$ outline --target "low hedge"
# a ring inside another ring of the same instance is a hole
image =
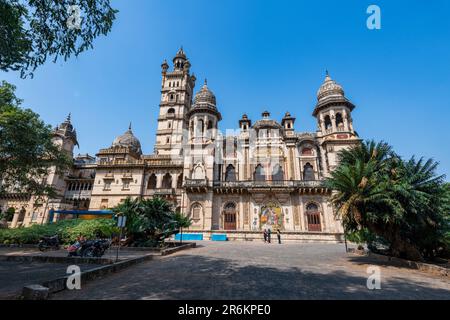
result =
[[[0,244],[37,244],[42,236],[49,236],[58,235],[61,243],[66,244],[75,242],[77,236],[81,234],[87,238],[92,239],[98,237],[110,237],[115,233],[119,232],[115,222],[111,219],[104,219],[84,220],[79,219],[63,220],[53,224],[37,225],[27,227],[12,229],[0,229]]]

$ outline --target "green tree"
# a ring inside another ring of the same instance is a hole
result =
[[[4,80],[0,86],[0,182],[0,195],[7,193],[27,193],[39,196],[45,195],[53,196],[55,192],[54,188],[46,183],[46,178],[52,169],[61,174],[72,163],[67,154],[61,151],[52,141],[52,129],[40,119],[38,115],[29,109],[24,109],[20,107],[22,101],[15,96],[15,87]]]
[[[174,219],[177,223],[178,228],[179,226],[180,231],[180,235],[181,235],[180,239],[180,243],[182,244],[183,232],[183,228],[189,228],[192,224],[192,219],[184,215],[180,212],[175,212]]]
[[[357,232],[361,235],[366,235],[366,240],[380,239],[389,243],[391,254],[397,256],[417,260],[434,257],[441,249],[445,247],[444,238],[448,225],[444,219],[448,212],[448,203],[444,200],[447,192],[444,183],[444,177],[436,175],[437,163],[432,160],[425,161],[412,159],[406,162],[395,154],[390,146],[383,142],[367,141],[348,150],[341,151],[339,155],[339,165],[331,174],[326,183],[334,191],[332,202],[336,209],[337,215],[342,218],[345,230],[350,233]]]
[[[59,0],[55,1],[41,0],[0,0],[0,70],[7,71],[20,71],[23,78],[29,75],[39,66],[43,64],[51,56],[55,63],[61,56],[65,61],[73,55],[77,56],[84,51],[93,47],[93,41],[100,35],[107,35],[111,30],[117,11],[110,7],[110,0]],[[78,6],[80,19],[80,27],[72,27],[77,24],[69,22],[75,22],[76,11],[71,6]]]
[[[172,205],[162,198],[157,197],[152,199],[134,199],[128,198],[124,201],[112,209],[116,214],[121,213],[127,217],[126,226],[126,233],[129,245],[140,246],[160,246],[164,244],[165,239],[169,238],[173,234],[178,233],[180,228],[190,226],[190,220],[183,217],[178,213],[174,213]]]

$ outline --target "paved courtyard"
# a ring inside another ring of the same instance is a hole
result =
[[[370,261],[367,257],[346,255],[343,244],[274,244],[227,242],[199,242],[197,248],[180,252],[164,258],[140,264],[102,279],[82,285],[82,289],[77,291],[65,291],[52,296],[53,299],[266,299],[270,300],[277,299],[450,299],[450,283],[448,278],[436,276],[409,269],[393,267]],[[381,290],[368,290],[366,286],[367,276],[367,267],[372,263],[381,267]]]

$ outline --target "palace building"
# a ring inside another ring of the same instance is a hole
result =
[[[181,48],[173,59],[172,68],[165,60],[162,66],[161,96],[154,154],[143,155],[139,139],[133,133],[131,125],[126,132],[114,139],[110,147],[99,150],[95,157],[80,155],[75,157],[72,170],[64,176],[52,174],[46,180],[56,187],[59,196],[54,199],[35,199],[32,195],[10,194],[0,200],[1,209],[15,212],[10,227],[48,222],[50,209],[97,210],[112,208],[128,197],[152,198],[158,196],[166,199],[178,210],[192,219],[193,224],[187,232],[200,233],[208,240],[213,233],[226,233],[228,238],[244,240],[260,239],[262,229],[281,230],[286,240],[312,241],[340,241],[343,233],[341,222],[336,219],[329,201],[332,192],[324,186],[323,181],[337,165],[337,152],[361,142],[353,127],[351,114],[355,106],[345,97],[343,88],[327,74],[317,93],[317,101],[311,109],[317,124],[316,132],[299,133],[294,130],[295,117],[287,111],[281,121],[271,118],[270,112],[264,111],[260,119],[253,121],[245,114],[237,121],[238,129],[234,135],[223,135],[218,128],[221,120],[220,104],[206,82],[195,92],[196,78],[191,72],[191,64]],[[76,132],[69,118],[54,129],[54,141],[71,154],[78,143]],[[63,218],[57,215],[53,219]]]

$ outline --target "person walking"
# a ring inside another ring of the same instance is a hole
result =
[[[269,245],[271,242],[271,231],[272,230],[268,229],[267,234],[267,238]]]
[[[263,232],[264,239],[264,243],[267,243],[267,231],[265,228]]]
[[[280,229],[277,229],[277,232],[278,244],[281,244],[281,233]]]

